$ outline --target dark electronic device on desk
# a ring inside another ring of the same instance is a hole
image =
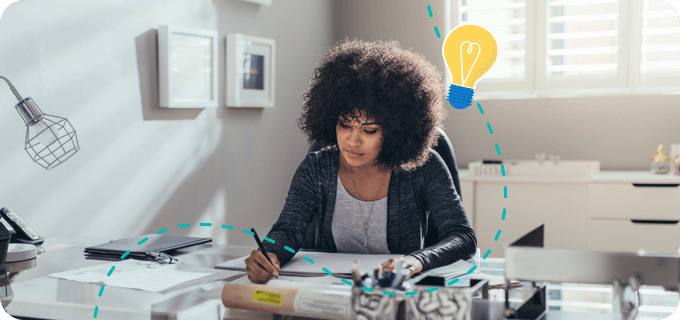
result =
[[[11,234],[10,243],[19,243],[36,245],[40,245],[44,242],[44,238],[37,235],[31,228],[27,226],[20,217],[7,208],[5,207],[0,209],[0,216],[11,226],[13,230],[8,232]]]

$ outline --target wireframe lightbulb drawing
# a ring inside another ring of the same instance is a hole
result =
[[[452,82],[450,86],[447,99],[452,106],[457,109],[465,109],[471,104],[476,84],[488,70],[492,67],[496,60],[497,56],[497,47],[496,40],[490,32],[483,28],[476,25],[464,25],[454,28],[446,37],[442,49],[442,53],[446,66],[450,70],[452,78]]]

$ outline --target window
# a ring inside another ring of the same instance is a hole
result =
[[[532,29],[533,23],[526,18],[532,16],[532,11],[527,11],[527,0],[506,0],[484,1],[461,0],[458,9],[458,20],[463,24],[475,24],[483,27],[493,34],[498,46],[498,56],[494,65],[483,78],[484,84],[480,82],[476,88],[490,86],[498,90],[530,90],[533,79],[534,66],[527,62],[532,60],[533,50],[526,50],[533,47],[533,36],[529,35],[527,31]]]
[[[498,56],[494,66],[485,76],[489,78],[514,79],[521,79],[525,78],[525,63],[524,58],[526,54],[526,13],[524,1],[510,0],[502,0],[494,2],[475,1],[473,5],[471,1],[463,0],[460,9],[461,21],[465,24],[473,23],[482,26],[491,32],[494,36],[497,42],[498,50]]]
[[[547,77],[556,76],[566,76],[590,74],[615,74],[617,69],[618,33],[619,14],[618,1],[614,0],[594,1],[554,0],[549,2],[548,11],[547,32],[546,73]]]
[[[497,40],[499,54],[496,62],[489,72],[477,83],[476,98],[509,97],[513,95],[527,96],[584,95],[657,91],[668,91],[679,92],[680,88],[680,20],[674,8],[666,2],[654,0],[451,0],[452,4],[452,26],[467,24],[476,24],[489,30]]]
[[[658,0],[654,1],[646,0],[643,3],[641,36],[642,34],[641,57],[641,62],[640,66],[642,74],[665,73],[680,73],[680,21],[677,13],[669,4]]]

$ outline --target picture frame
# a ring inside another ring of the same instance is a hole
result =
[[[273,39],[251,36],[237,33],[227,34],[226,43],[226,56],[227,92],[226,107],[264,107],[269,108],[274,107],[275,87],[275,40]]]
[[[218,104],[218,72],[217,68],[218,56],[218,32],[213,30],[170,25],[163,25],[158,28],[158,65],[159,87],[159,103],[162,108],[216,108]]]

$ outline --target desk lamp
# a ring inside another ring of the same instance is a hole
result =
[[[25,140],[25,149],[33,161],[48,170],[57,166],[68,159],[80,149],[75,131],[68,120],[64,118],[43,113],[41,110],[30,97],[23,98],[7,78],[0,76],[3,79],[7,82],[10,88],[19,101],[15,106],[25,123],[27,128]]]

